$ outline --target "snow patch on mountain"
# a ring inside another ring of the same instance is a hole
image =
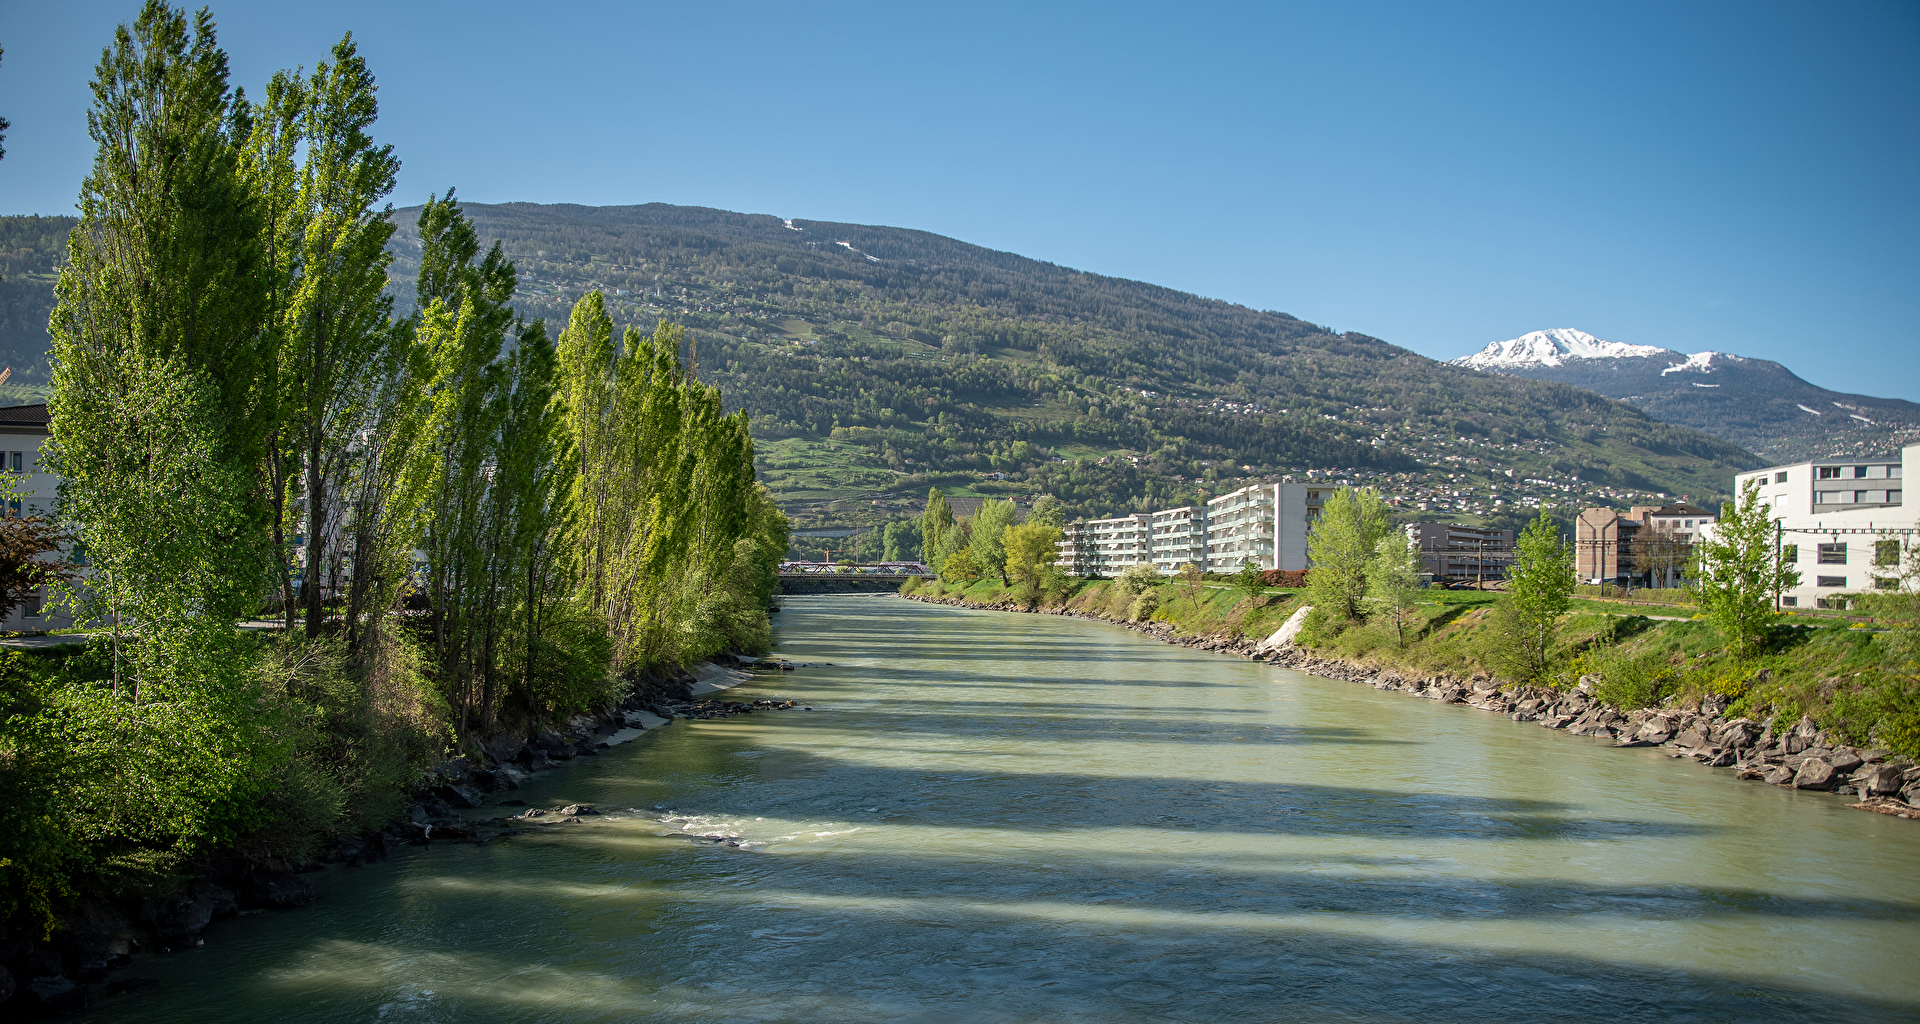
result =
[[[1542,366],[1559,367],[1570,359],[1593,359],[1654,356],[1667,354],[1669,350],[1658,347],[1604,341],[1578,329],[1560,328],[1532,332],[1515,339],[1490,344],[1480,352],[1452,360],[1453,364],[1481,370],[1496,371],[1503,369]]]
[[[1715,359],[1730,362],[1745,362],[1744,358],[1730,354],[1707,351],[1688,356],[1684,362],[1671,364],[1662,371],[1662,376],[1677,372],[1696,372],[1709,373],[1713,371]]]

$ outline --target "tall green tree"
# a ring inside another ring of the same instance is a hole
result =
[[[1003,586],[1011,586],[1006,569],[1007,558],[1002,535],[1012,523],[1015,510],[1012,500],[985,500],[974,517],[970,545],[975,565],[983,575],[996,575],[1001,577]]]
[[[380,411],[369,406],[392,346],[408,342],[391,324],[391,300],[385,293],[390,255],[384,249],[394,230],[389,210],[375,207],[393,188],[399,165],[390,146],[376,146],[367,132],[378,115],[374,81],[349,34],[305,83],[298,119],[298,138],[305,157],[293,210],[280,226],[298,231],[284,243],[297,268],[282,311],[284,343],[278,359],[286,442],[294,446],[303,471],[304,599],[307,635],[318,636],[326,623],[325,596],[343,591],[348,566],[338,539],[345,513],[340,500],[354,461],[365,449],[359,441]],[[271,123],[272,103],[257,124]]]
[[[1029,521],[1051,526],[1058,530],[1064,530],[1067,522],[1066,505],[1056,497],[1051,495],[1043,495],[1033,501],[1029,514]]]
[[[1775,528],[1770,516],[1771,506],[1760,498],[1757,482],[1747,481],[1729,515],[1726,509],[1696,545],[1691,587],[1701,608],[1736,653],[1745,658],[1758,654],[1765,643],[1767,632],[1776,615],[1774,603],[1776,593],[1798,586],[1801,577],[1797,569],[1777,556]]]
[[[287,753],[286,732],[252,674],[252,645],[237,634],[236,621],[254,612],[270,581],[269,507],[260,478],[273,411],[267,274],[259,206],[242,173],[241,144],[249,133],[245,105],[229,86],[227,61],[206,11],[192,17],[150,1],[131,25],[120,26],[97,66],[87,127],[97,147],[49,325],[54,347],[52,421],[63,514],[86,551],[90,569],[80,614],[101,616],[109,625],[110,686],[66,689],[53,697],[74,758],[92,768],[62,799],[92,837],[186,851],[234,837],[259,815],[258,798],[279,775]]]
[[[56,289],[59,301],[49,324],[54,342],[54,393],[50,402],[64,508],[93,564],[88,588],[114,626],[116,681],[130,667],[133,683],[228,679],[245,661],[234,657],[233,622],[255,609],[269,574],[268,508],[258,479],[271,415],[271,334],[265,328],[268,295],[259,209],[241,174],[240,142],[246,135],[245,108],[228,87],[226,58],[205,11],[192,18],[150,1],[131,26],[121,26],[98,66],[88,122],[98,152],[79,199],[82,216]],[[129,649],[116,642],[128,634],[146,641]]]
[[[1396,641],[1404,646],[1405,613],[1414,606],[1419,585],[1420,557],[1411,539],[1403,532],[1391,530],[1377,542],[1367,573],[1368,599],[1380,610],[1393,616]]]
[[[1552,667],[1559,620],[1566,613],[1575,584],[1573,550],[1565,541],[1547,510],[1543,508],[1516,540],[1514,558],[1506,573],[1507,587],[1490,616],[1490,652],[1500,672],[1519,682],[1533,682],[1545,677]]]
[[[949,504],[937,488],[930,488],[926,507],[920,518],[922,544],[924,559],[929,566],[937,571],[942,563],[934,560],[944,553],[941,549],[948,533],[955,528],[956,523]]]
[[[1378,543],[1391,527],[1386,504],[1375,489],[1343,487],[1326,498],[1319,516],[1313,523],[1308,534],[1308,556],[1311,568],[1307,581],[1308,601],[1333,621],[1344,622],[1359,618],[1367,591],[1367,568],[1374,557]]]

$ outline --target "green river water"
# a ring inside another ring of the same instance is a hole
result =
[[[1477,711],[1167,646],[1100,623],[923,605],[888,596],[790,598],[780,619],[781,655],[832,664],[750,682],[726,697],[801,697],[818,708],[686,722],[551,773],[510,797],[601,804],[609,816],[484,846],[409,847],[379,865],[311,874],[321,899],[310,908],[215,923],[200,950],[141,960],[127,975],[160,978],[161,992],[101,1001],[93,1020],[154,1022],[1423,1020],[1845,1021],[1920,1019],[1920,824],[1846,809],[1842,799],[1747,783],[1643,749],[1621,750]],[[737,847],[676,832],[737,837]]]

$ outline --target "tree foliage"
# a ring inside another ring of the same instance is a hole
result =
[[[1770,516],[1771,506],[1760,498],[1758,483],[1750,480],[1744,485],[1735,504],[1722,508],[1722,514],[1696,545],[1690,586],[1700,607],[1739,656],[1752,657],[1763,648],[1769,627],[1777,616],[1774,606],[1777,593],[1798,586],[1801,573],[1776,554],[1776,531]]]
[[[1360,618],[1367,591],[1367,568],[1375,556],[1379,541],[1391,529],[1386,503],[1374,489],[1344,487],[1328,496],[1308,533],[1308,557],[1312,567],[1306,583],[1310,603],[1332,622],[1347,622]]]
[[[1502,673],[1520,682],[1532,682],[1545,677],[1552,667],[1559,618],[1566,612],[1575,583],[1572,547],[1566,543],[1548,512],[1544,508],[1516,539],[1513,563],[1507,569],[1507,588],[1491,614],[1491,656]]]

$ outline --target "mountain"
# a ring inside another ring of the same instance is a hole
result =
[[[1081,516],[1178,505],[1264,478],[1284,476],[1376,484],[1410,513],[1512,522],[1535,504],[1644,503],[1682,494],[1709,503],[1725,496],[1734,472],[1761,464],[1740,447],[1571,386],[1457,368],[1363,334],[1335,332],[1292,316],[1072,269],[920,231],[656,204],[616,207],[514,204],[465,206],[485,239],[498,239],[520,273],[517,309],[558,331],[581,294],[600,290],[617,321],[647,332],[664,319],[686,325],[697,371],[752,414],[762,476],[803,528],[862,526],[908,514],[932,485],[956,496],[1056,494]],[[396,211],[394,293],[404,311],[417,269],[417,209]]]
[[[1668,348],[1603,341],[1577,329],[1563,328],[1533,332],[1451,361],[1456,366],[1531,379],[1563,382],[1627,402],[1661,420],[1710,433],[1781,462],[1805,458],[1884,454],[1920,438],[1920,403],[1833,392],[1805,381],[1778,362],[1710,351],[1688,354]]]

